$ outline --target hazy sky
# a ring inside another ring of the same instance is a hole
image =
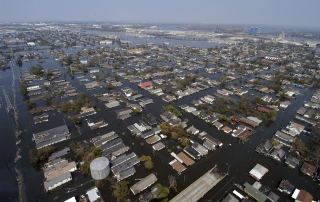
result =
[[[0,0],[0,22],[6,22],[47,21],[119,21],[142,22],[166,22],[199,23],[228,24],[282,25],[291,26],[320,27],[320,0],[221,0],[141,0],[116,0],[112,1],[106,0]]]

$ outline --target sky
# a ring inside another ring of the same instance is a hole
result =
[[[320,0],[214,0],[117,0],[112,1],[108,0],[0,0],[0,22],[22,22],[75,21],[128,22],[153,22],[176,23],[205,23],[216,24],[267,25],[297,27],[301,27],[320,28]]]

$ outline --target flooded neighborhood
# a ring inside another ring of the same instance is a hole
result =
[[[0,82],[1,164],[0,201],[91,201],[139,201],[143,202],[154,201],[216,201],[220,202],[253,201],[299,201],[308,202],[320,200],[320,87],[320,33],[315,31],[283,30],[266,27],[243,28],[239,26],[227,26],[133,23],[0,23]]]

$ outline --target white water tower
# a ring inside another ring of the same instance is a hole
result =
[[[92,178],[96,180],[100,180],[104,179],[108,176],[110,172],[110,168],[109,161],[107,158],[103,157],[100,157],[95,159],[91,162],[90,166]]]

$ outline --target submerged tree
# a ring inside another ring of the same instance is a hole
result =
[[[177,192],[178,192],[177,187],[177,183],[176,179],[173,175],[169,175],[168,177],[169,181],[169,186],[170,184],[169,189],[172,188],[173,189]]]

